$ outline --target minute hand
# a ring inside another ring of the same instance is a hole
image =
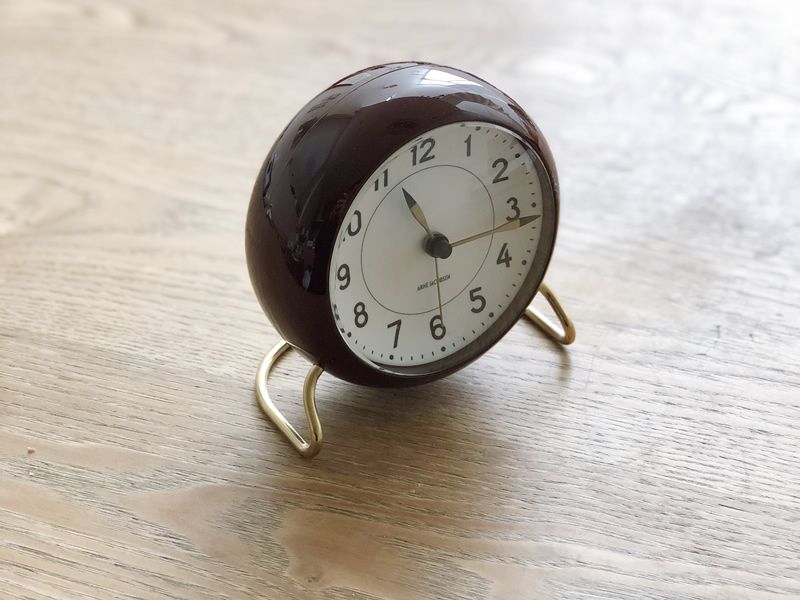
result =
[[[481,238],[487,236],[497,233],[505,232],[517,229],[530,223],[541,217],[541,215],[533,215],[518,218],[507,222],[493,229],[479,233],[451,243],[451,247],[455,247]]]

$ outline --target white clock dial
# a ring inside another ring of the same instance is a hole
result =
[[[430,131],[399,149],[376,170],[354,199],[338,232],[330,265],[329,282],[331,305],[339,331],[349,348],[364,361],[389,368],[419,366],[439,361],[465,348],[493,326],[511,305],[531,271],[539,244],[544,210],[554,210],[543,199],[543,186],[551,185],[537,167],[539,159],[509,130],[483,122],[454,123]]]

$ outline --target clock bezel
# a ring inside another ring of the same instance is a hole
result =
[[[395,365],[370,359],[351,347],[337,324],[337,332],[349,351],[372,368],[394,375],[416,377],[443,372],[476,359],[498,342],[520,317],[533,298],[544,276],[554,244],[554,229],[552,221],[554,214],[553,189],[542,161],[538,154],[512,131],[485,121],[453,122],[422,133],[422,137],[434,137],[437,130],[445,127],[468,123],[469,127],[478,126],[496,127],[515,138],[529,155],[540,182],[542,212],[541,231],[530,267],[509,305],[500,314],[489,327],[464,346],[446,356],[416,365]],[[365,183],[348,204],[335,238],[337,240],[344,237],[348,222],[346,217],[361,192],[370,186],[385,163],[383,160],[368,177]],[[334,244],[328,266],[328,280],[333,281],[331,271],[334,267]],[[329,308],[335,321],[334,303],[329,286]],[[363,215],[368,228],[373,216]],[[409,177],[426,168],[437,168],[437,164],[413,172]]]
[[[550,149],[536,125],[512,99],[483,80],[462,71],[428,63],[400,63],[373,67],[347,77],[321,93],[296,115],[276,141],[265,160],[254,187],[247,218],[246,243],[249,272],[260,304],[282,337],[322,368],[341,379],[360,384],[391,387],[420,384],[449,375],[482,355],[500,340],[520,317],[544,278],[555,243],[559,209],[558,179]],[[550,196],[550,210],[544,209],[540,241],[525,287],[492,326],[467,346],[447,357],[424,365],[424,369],[414,372],[415,367],[402,367],[403,372],[368,363],[351,350],[341,337],[332,313],[328,282],[336,235],[352,202],[378,166],[405,144],[439,126],[475,120],[507,129],[519,139],[533,157],[544,195]],[[426,74],[435,71],[439,80],[426,83]]]

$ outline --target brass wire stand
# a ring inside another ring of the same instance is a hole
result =
[[[273,402],[268,391],[268,380],[271,371],[282,355],[293,346],[281,339],[266,355],[258,368],[256,379],[256,389],[259,406],[265,414],[276,426],[298,453],[305,458],[311,458],[317,455],[322,448],[323,434],[315,403],[315,390],[318,379],[324,371],[319,365],[312,365],[305,378],[302,396],[307,421],[311,429],[312,437],[308,442],[287,420]],[[553,325],[550,320],[531,304],[525,309],[524,314],[552,340],[563,345],[568,345],[574,342],[576,333],[574,325],[555,295],[543,282],[536,293],[541,293],[549,304],[560,324],[560,329]]]

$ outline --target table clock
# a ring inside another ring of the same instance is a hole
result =
[[[565,345],[575,340],[575,327],[543,280],[554,249],[559,215],[559,189],[554,161],[543,134],[517,103],[484,80],[460,70],[434,64],[410,62],[374,66],[345,77],[312,99],[287,125],[267,155],[253,187],[246,223],[246,253],[250,276],[260,305],[283,339],[265,356],[257,373],[256,389],[259,405],[300,454],[311,458],[322,448],[322,429],[315,405],[315,385],[323,371],[355,384],[389,387],[417,385],[436,380],[461,369],[496,344],[524,314],[554,340]],[[295,348],[312,363],[303,388],[304,408],[312,432],[308,441],[287,421],[268,394],[267,384],[271,368],[288,348]],[[560,323],[559,328],[530,305],[538,291],[544,296]]]

